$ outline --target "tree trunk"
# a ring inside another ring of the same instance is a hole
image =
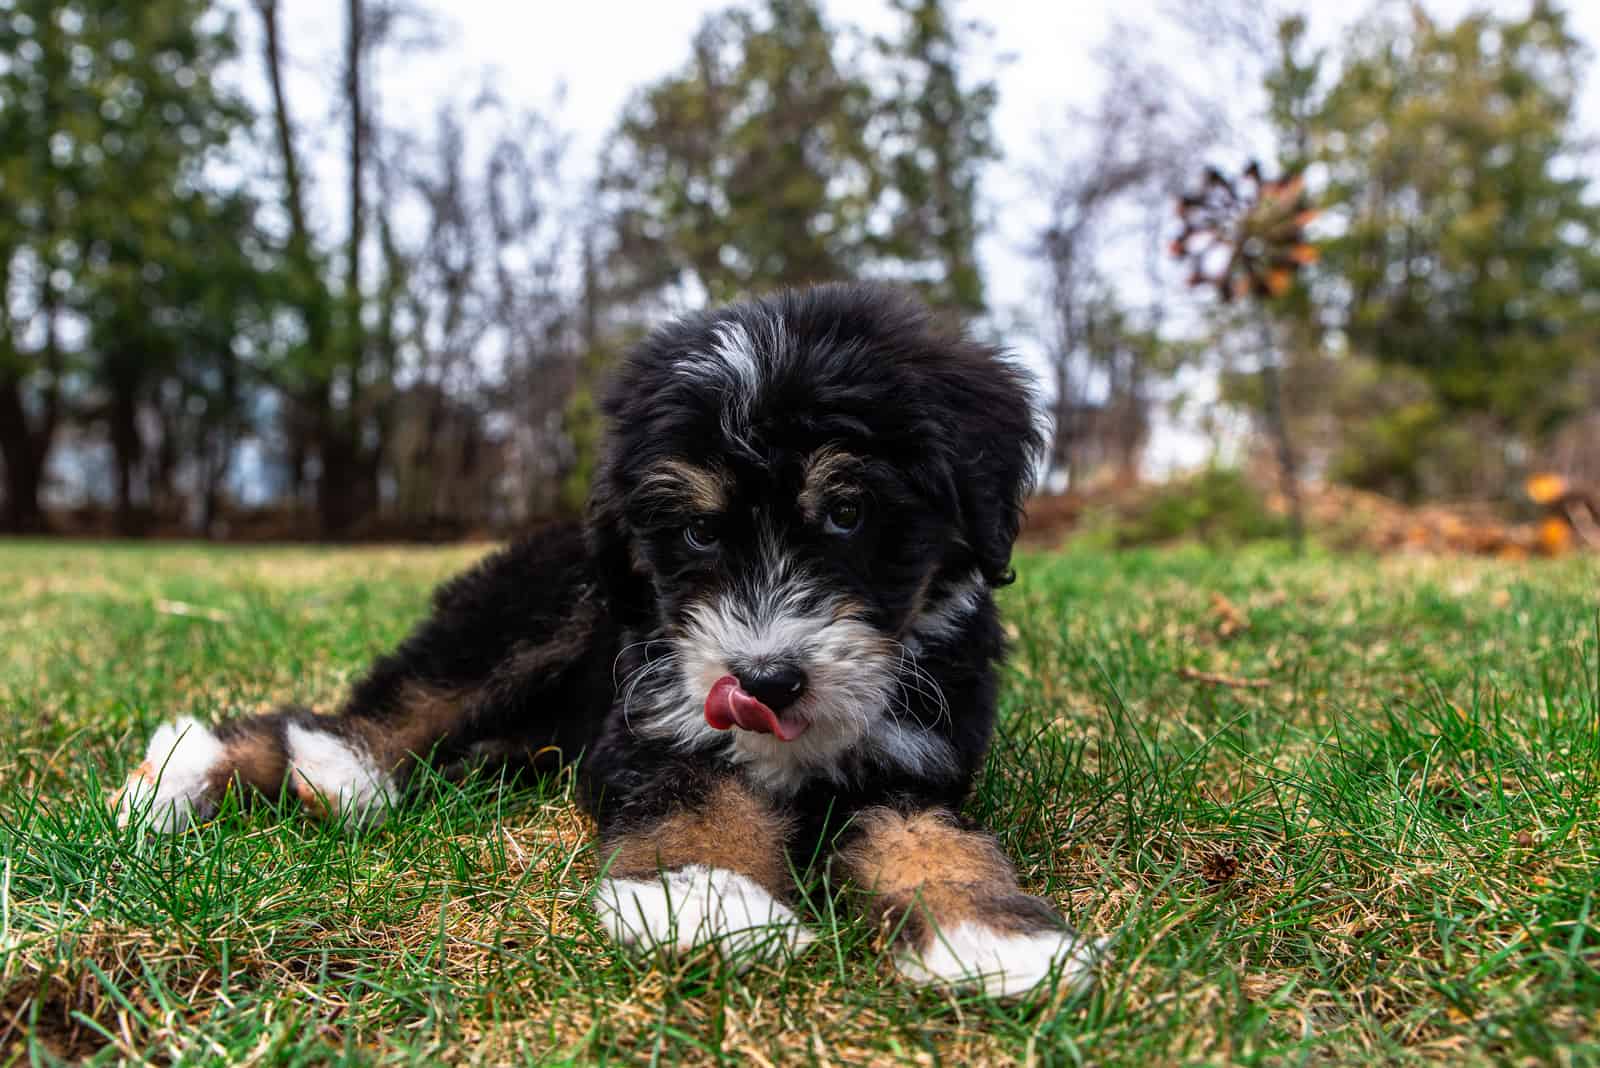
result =
[[[331,331],[327,295],[323,287],[314,246],[310,235],[304,207],[304,184],[295,139],[295,128],[291,117],[282,74],[282,53],[277,0],[256,0],[263,26],[263,61],[271,91],[275,134],[284,182],[284,204],[290,220],[287,254],[305,289],[300,302],[305,321],[308,348],[319,357],[327,357]]]
[[[362,252],[365,241],[366,213],[365,201],[367,137],[363,77],[365,47],[364,0],[347,0],[347,25],[345,89],[348,112],[348,238],[345,267],[345,347],[349,405],[353,414],[360,411],[361,372],[366,351]]]
[[[1052,412],[1053,422],[1049,461],[1046,475],[1058,473],[1063,477],[1065,488],[1069,491],[1075,487],[1078,446],[1082,429],[1079,423],[1081,408],[1075,403],[1064,355],[1058,355],[1054,374],[1056,390]]]
[[[39,499],[45,466],[48,437],[43,439],[44,448],[40,447],[41,437],[29,424],[22,401],[20,377],[14,374],[0,375],[0,460],[4,469],[5,489],[4,531],[19,534],[44,532],[46,526]]]
[[[0,459],[4,465],[6,494],[3,529],[13,533],[38,533],[48,529],[39,499],[50,453],[62,408],[61,383],[63,361],[57,328],[57,303],[54,291],[47,283],[41,289],[40,302],[44,323],[44,342],[36,358],[16,352],[8,335],[5,339],[7,363],[0,365]],[[35,358],[40,359],[49,378],[38,420],[31,422],[23,397],[23,372],[19,369]]]
[[[219,536],[222,505],[226,482],[241,431],[240,409],[243,403],[240,393],[239,362],[228,348],[218,350],[222,377],[217,401],[222,411],[213,428],[203,472],[204,479],[199,520],[202,535],[209,539]]]
[[[349,111],[348,148],[348,204],[349,216],[346,297],[352,352],[359,352],[356,343],[361,333],[362,274],[361,249],[364,242],[365,218],[365,160],[366,138],[362,72],[364,55],[364,0],[347,0],[347,29],[345,81],[346,105]]]
[[[318,430],[320,470],[317,486],[317,507],[320,537],[332,539],[346,538],[361,515],[364,505],[356,446],[352,436],[336,423],[339,415],[329,410]]]
[[[318,491],[319,519],[324,537],[345,537],[375,503],[375,470],[362,441],[363,407],[361,372],[366,353],[362,259],[366,219],[365,197],[367,132],[362,72],[366,50],[364,0],[346,0],[347,29],[344,83],[348,113],[348,197],[349,221],[344,294],[344,331],[338,348],[343,359],[336,363],[335,381],[344,381],[344,409],[340,410],[329,395],[319,423],[318,444],[322,467]]]
[[[208,539],[216,538],[219,532],[218,522],[220,518],[221,491],[226,469],[224,465],[213,463],[208,469],[202,494],[199,520],[201,535]]]
[[[310,242],[304,209],[301,174],[282,73],[282,53],[277,0],[257,0],[257,8],[263,24],[263,59],[273,102],[273,119],[280,160],[284,174],[284,199],[290,222],[290,254],[303,266],[309,258]]]
[[[133,499],[134,469],[142,457],[143,445],[138,429],[136,396],[132,387],[119,384],[112,399],[109,415],[109,430],[114,453],[117,481],[115,519],[116,532],[122,536],[133,536],[138,532]]]

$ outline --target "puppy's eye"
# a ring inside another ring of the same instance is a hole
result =
[[[862,510],[860,504],[853,500],[841,500],[831,505],[824,518],[824,529],[827,533],[839,536],[847,536],[856,532],[860,527],[862,520]]]
[[[719,534],[715,520],[709,517],[699,516],[691,520],[684,529],[684,539],[692,549],[702,552],[715,548],[719,540]]]

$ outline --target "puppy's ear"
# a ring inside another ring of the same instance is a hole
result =
[[[650,601],[650,583],[639,569],[635,551],[634,537],[625,515],[621,496],[615,481],[611,462],[608,457],[597,467],[588,505],[585,534],[594,575],[615,619],[624,623],[642,618],[648,612]]]
[[[981,573],[991,586],[1005,585],[1014,580],[1009,559],[1023,520],[1025,503],[1032,490],[1043,445],[1041,429],[1032,402],[1032,392],[1023,373],[1000,358],[996,350],[974,345],[975,358],[962,362],[962,371],[955,384],[952,411],[960,428],[958,451],[952,458],[962,533]]]

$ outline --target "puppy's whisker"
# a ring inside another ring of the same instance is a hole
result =
[[[624,724],[630,734],[634,733],[631,721],[631,711],[633,699],[639,687],[648,679],[666,669],[676,666],[678,658],[676,653],[670,653],[654,661],[648,661],[628,675],[622,695],[621,708]]]
[[[891,639],[899,654],[899,663],[895,681],[901,702],[907,713],[925,730],[930,730],[942,721],[953,725],[953,715],[949,702],[936,678],[921,667],[915,652],[902,642]],[[913,691],[933,705],[935,715],[934,724],[924,723],[911,707],[910,695]]]
[[[953,715],[950,703],[936,677],[921,667],[915,653],[909,650],[914,679],[917,683],[919,693],[926,692],[921,689],[924,683],[932,690],[930,695],[936,702],[937,721],[942,718],[948,725],[953,725]]]
[[[620,688],[617,676],[618,669],[623,658],[631,651],[642,647],[644,651],[643,655],[645,662],[649,662],[650,654],[649,650],[652,645],[665,643],[667,639],[657,638],[647,639],[647,640],[632,642],[622,647],[614,658],[611,671],[612,683],[614,689]]]

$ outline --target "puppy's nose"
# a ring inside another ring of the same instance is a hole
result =
[[[806,674],[797,667],[786,665],[775,666],[738,673],[739,687],[775,712],[783,710],[793,704],[804,692],[807,682]]]

